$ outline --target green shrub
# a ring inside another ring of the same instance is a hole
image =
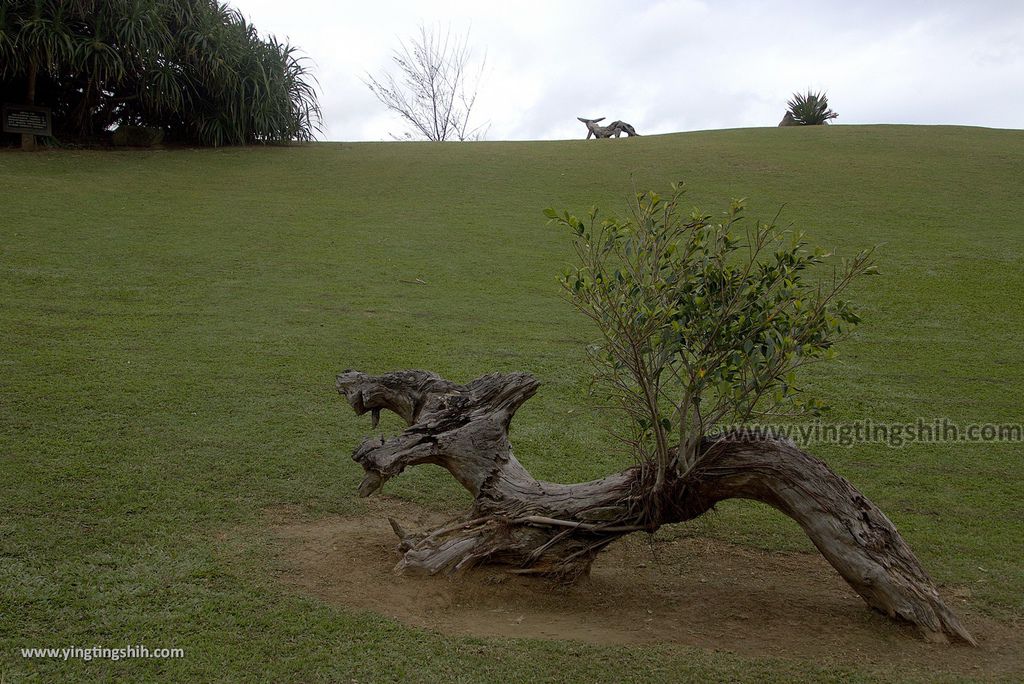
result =
[[[823,92],[816,93],[809,91],[805,93],[795,93],[792,99],[787,102],[788,113],[792,118],[792,125],[825,125],[832,119],[837,118],[838,114],[829,109],[827,95]]]

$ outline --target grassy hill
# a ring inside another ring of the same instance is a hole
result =
[[[266,510],[287,507],[306,519],[364,510],[354,493],[361,471],[348,457],[368,429],[333,392],[334,373],[347,367],[373,372],[418,366],[461,381],[495,370],[529,370],[545,385],[519,414],[513,435],[520,458],[540,478],[569,481],[601,476],[625,462],[610,446],[590,396],[583,347],[594,332],[560,297],[555,276],[570,260],[567,237],[545,224],[544,207],[622,210],[629,192],[686,180],[693,204],[717,213],[733,197],[748,197],[751,216],[769,218],[784,204],[783,218],[843,254],[878,243],[879,276],[854,288],[866,320],[832,365],[814,368],[809,384],[835,407],[832,420],[1022,422],[1024,387],[1024,132],[948,127],[836,126],[704,132],[606,141],[318,144],[291,148],[106,152],[0,153],[0,670],[6,681],[128,677],[239,681],[378,681],[401,677],[524,680],[556,675],[565,678],[811,677],[823,672],[777,652],[764,661],[674,647],[610,649],[557,642],[506,642],[448,637],[328,606],[279,585],[280,549],[266,531]],[[1024,464],[1020,443],[810,448],[856,484],[891,517],[939,584],[966,588],[976,609],[1006,622],[1024,618]],[[809,550],[800,529],[766,507],[734,501],[687,531],[771,549]],[[80,663],[22,659],[19,647],[119,645],[182,646],[185,660]],[[388,484],[388,494],[447,509],[467,500],[447,475],[420,468]]]

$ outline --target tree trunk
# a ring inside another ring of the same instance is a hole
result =
[[[702,442],[696,465],[685,476],[667,480],[656,502],[650,499],[655,474],[641,465],[591,482],[567,485],[537,481],[513,455],[508,428],[517,409],[536,392],[539,382],[526,373],[490,374],[460,386],[427,371],[400,371],[375,377],[351,370],[338,375],[337,386],[358,415],[371,411],[375,428],[382,409],[392,410],[410,425],[402,434],[391,438],[367,438],[352,456],[366,471],[358,493],[366,497],[407,467],[427,463],[443,466],[474,496],[474,504],[464,517],[429,533],[411,534],[392,520],[403,554],[398,569],[431,573],[454,572],[481,563],[508,565],[512,572],[543,575],[571,581],[588,571],[597,554],[615,539],[638,530],[652,532],[662,525],[693,519],[727,498],[745,498],[767,503],[797,521],[820,551],[871,608],[917,625],[929,640],[946,641],[948,637],[976,643],[943,601],[912,551],[882,512],[826,464],[788,442],[738,432]]]
[[[37,63],[34,59],[30,61],[28,68],[27,83],[26,104],[30,106],[35,104],[37,73]],[[36,146],[36,138],[35,134],[29,133],[21,133],[21,146],[23,150],[34,150]]]

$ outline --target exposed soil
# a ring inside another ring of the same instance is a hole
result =
[[[971,609],[965,592],[945,586],[943,594],[981,646],[926,644],[913,628],[900,625],[871,611],[823,558],[816,554],[766,552],[703,538],[655,539],[636,534],[613,545],[597,559],[589,579],[566,589],[541,579],[511,575],[496,568],[478,568],[455,578],[397,575],[392,571],[398,560],[397,540],[386,519],[390,515],[412,530],[441,525],[445,517],[400,500],[383,497],[370,500],[368,516],[333,517],[310,522],[290,522],[287,510],[271,512],[274,534],[284,545],[285,581],[331,604],[385,615],[412,626],[458,635],[574,640],[605,645],[634,644],[681,644],[754,656],[789,657],[880,668],[892,673],[895,666],[974,677],[1024,675],[1024,636],[1020,626],[992,620]]]

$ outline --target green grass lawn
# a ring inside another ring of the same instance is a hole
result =
[[[544,207],[622,209],[631,190],[687,181],[693,203],[716,213],[733,197],[748,197],[751,215],[770,218],[778,208],[817,243],[848,253],[878,243],[881,277],[866,279],[853,290],[866,318],[834,364],[813,368],[808,383],[835,407],[834,420],[902,421],[945,416],[957,421],[1022,422],[1024,387],[1024,132],[948,127],[836,126],[704,132],[606,141],[318,144],[291,148],[112,152],[0,153],[0,680],[5,682],[98,679],[236,681],[534,680],[538,679],[841,678],[866,674],[784,659],[785,653],[757,661],[681,647],[605,648],[568,643],[450,638],[306,599],[278,583],[279,552],[267,529],[266,508],[290,505],[309,518],[363,510],[353,493],[362,473],[348,456],[369,429],[332,390],[336,371],[426,368],[461,382],[494,370],[526,370],[545,384],[519,413],[513,435],[520,459],[540,478],[573,481],[599,476],[626,463],[609,445],[590,396],[583,346],[595,333],[560,297],[555,275],[569,262],[568,237],[545,224]],[[1005,621],[1024,619],[1024,462],[1021,444],[812,447],[889,514],[939,584],[969,587],[975,607]],[[774,549],[811,549],[797,526],[764,506],[731,501],[687,531]],[[85,663],[21,659],[20,647],[130,644],[184,647],[185,659]],[[388,493],[440,508],[468,499],[448,475],[425,467],[388,483]]]

